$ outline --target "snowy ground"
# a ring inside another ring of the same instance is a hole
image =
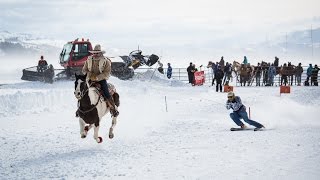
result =
[[[131,81],[121,81],[112,77],[109,81],[116,85],[121,98],[120,114],[116,128],[114,139],[109,140],[107,135],[111,122],[110,114],[104,117],[100,130],[100,134],[104,139],[103,144],[97,144],[91,131],[86,139],[80,139],[78,119],[73,116],[76,109],[76,100],[73,94],[74,83],[70,81],[63,81],[52,84],[45,84],[37,82],[24,82],[18,81],[14,83],[0,86],[0,179],[169,179],[309,179],[319,179],[320,173],[320,120],[319,116],[320,92],[319,87],[292,87],[292,93],[279,95],[279,87],[235,87],[235,93],[241,97],[245,105],[251,108],[251,117],[266,126],[268,130],[256,132],[251,131],[233,132],[228,130],[235,125],[229,117],[229,111],[225,110],[226,93],[216,93],[213,87],[203,86],[191,87],[181,82],[173,80],[169,81],[157,75],[149,82],[150,73],[146,73]],[[165,96],[167,100],[167,113],[165,103]],[[0,85],[8,82],[1,81]]]

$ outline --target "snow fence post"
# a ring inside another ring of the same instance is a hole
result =
[[[168,112],[167,107],[167,102],[166,97],[165,95],[165,100],[166,112]]]

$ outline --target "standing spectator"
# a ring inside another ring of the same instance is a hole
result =
[[[311,86],[314,85],[314,86],[318,86],[318,80],[317,82],[319,69],[317,65],[316,64],[312,70],[311,77]]]
[[[207,66],[207,68],[211,68],[212,72],[212,87],[215,83],[214,84],[215,77],[214,79],[215,67],[215,63],[214,63],[211,61],[210,60]]]
[[[221,69],[223,70],[225,65],[224,57],[222,56],[220,61],[219,64]]]
[[[218,65],[215,75],[215,78],[217,82],[216,87],[216,92],[218,92],[219,88],[221,93],[222,91],[222,80],[224,76],[224,74],[222,70],[220,65]]]
[[[192,84],[194,87],[195,83],[195,78],[194,74],[197,70],[198,72],[198,70],[195,65],[196,64],[192,64],[192,70],[191,68],[192,76],[193,76],[192,79]]]
[[[47,69],[47,65],[48,66],[46,59],[45,61],[43,56],[41,56],[39,61],[38,62],[37,70],[38,72],[42,72]]]
[[[166,64],[168,65],[167,71],[167,75],[168,79],[170,79],[172,75],[172,68],[170,63]]]
[[[261,66],[259,62],[255,69],[256,84],[256,86],[260,86],[261,76],[262,71],[262,67]]]
[[[269,86],[268,82],[269,83],[268,69],[270,65],[270,63],[266,64],[268,65],[263,65],[262,70],[263,68],[263,83],[265,86]]]
[[[187,69],[188,75],[189,84],[190,82],[192,84],[193,83],[194,75],[192,71],[193,68],[192,63],[191,61],[190,64]]]
[[[245,65],[248,64],[248,61],[246,56],[244,56],[243,64]]]
[[[276,70],[273,64],[272,63],[268,70],[269,82],[270,86],[273,86],[274,84],[274,78],[276,74]]]
[[[283,63],[285,64],[281,67],[280,71],[281,79],[280,83],[281,87],[284,82],[285,87],[287,85],[288,81],[287,77],[288,75],[288,67],[286,63]]]
[[[298,86],[301,86],[301,76],[303,72],[303,69],[300,62],[297,67],[295,69],[295,75],[297,80]]]
[[[226,64],[226,66],[224,68],[224,77],[223,84],[228,85],[231,78],[232,69],[231,64],[230,65],[227,61]]]
[[[275,57],[274,64],[275,67],[278,67],[279,65],[279,59],[276,55]]]
[[[306,84],[305,82],[306,86],[308,84],[309,86],[309,78],[311,77],[313,66],[312,68],[312,64],[309,64],[309,66],[307,70],[307,75]]]

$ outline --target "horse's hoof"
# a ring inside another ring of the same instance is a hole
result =
[[[111,140],[114,136],[113,132],[113,128],[110,128],[109,131],[109,137]]]
[[[86,138],[86,135],[81,135],[81,138]]]
[[[98,138],[97,142],[100,143],[104,142],[103,141],[102,137],[98,137]]]

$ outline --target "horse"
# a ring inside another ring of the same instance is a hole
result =
[[[86,80],[86,75],[76,75],[75,85],[75,89],[74,94],[78,101],[78,108],[77,113],[79,117],[80,131],[81,138],[86,138],[88,132],[94,125],[94,138],[98,143],[102,143],[103,139],[99,136],[98,131],[99,133],[100,122],[103,116],[110,112],[110,108],[107,104],[103,99],[102,95],[96,87],[91,87],[92,83]],[[117,121],[117,117],[112,116],[112,124],[109,130],[109,138],[111,139],[114,137],[113,130],[115,127]],[[119,95],[116,93],[117,97]],[[119,106],[119,104],[115,103]]]
[[[237,77],[240,72],[241,64],[239,62],[235,61],[233,61],[232,66],[232,72],[234,72]]]

